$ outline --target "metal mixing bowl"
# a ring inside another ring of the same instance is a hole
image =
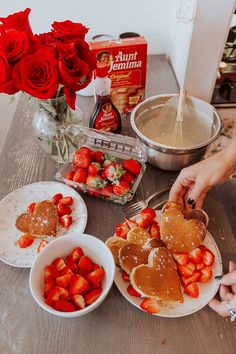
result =
[[[149,163],[161,169],[172,171],[176,171],[201,160],[204,156],[210,145],[220,134],[222,127],[222,123],[219,115],[215,108],[208,103],[195,97],[191,97],[192,101],[197,109],[199,117],[203,124],[209,124],[209,119],[212,122],[210,136],[207,140],[199,144],[188,147],[179,148],[161,144],[148,138],[139,129],[140,124],[147,116],[150,111],[160,109],[169,98],[177,95],[157,95],[145,100],[135,107],[131,114],[131,126],[137,135],[146,154]],[[194,123],[193,125],[192,124],[194,130]]]

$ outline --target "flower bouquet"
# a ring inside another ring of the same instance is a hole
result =
[[[34,129],[44,148],[58,162],[64,162],[68,159],[74,144],[65,133],[66,128],[71,124],[81,124],[81,114],[78,115],[75,109],[76,92],[86,87],[92,79],[93,71],[96,66],[96,59],[85,40],[85,36],[89,29],[82,24],[67,20],[63,22],[53,22],[51,32],[37,34],[33,33],[28,18],[31,10],[27,8],[26,10],[10,15],[5,18],[0,18],[0,92],[12,95],[21,90],[39,100],[39,109],[33,119]]]

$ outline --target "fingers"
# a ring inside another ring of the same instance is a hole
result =
[[[193,177],[189,177],[185,174],[188,173],[184,171],[187,171],[183,169],[177,178],[170,191],[169,198],[170,201],[174,201],[179,202],[183,204],[184,198],[185,195],[188,189],[192,187],[194,180],[194,178]]]
[[[196,208],[201,208],[204,200],[207,193],[212,187],[205,182],[197,180],[196,181],[194,185],[191,190],[188,194],[189,198],[190,198],[193,200],[194,200]]]
[[[231,260],[229,263],[229,272],[232,272],[236,270],[236,262],[235,262]],[[234,294],[236,294],[236,283],[231,285],[231,289]]]
[[[213,298],[209,303],[209,307],[211,308],[220,315],[224,317],[229,316],[229,314],[227,310],[227,302],[225,301],[222,302],[218,300],[215,298]]]
[[[222,301],[227,301],[231,300],[234,295],[231,292],[231,291],[230,287],[223,285],[221,285],[219,290],[219,294]]]
[[[233,271],[224,275],[221,280],[220,282],[222,285],[233,286],[236,284],[236,270]]]

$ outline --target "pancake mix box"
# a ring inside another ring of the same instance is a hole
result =
[[[144,100],[145,94],[146,71],[147,61],[147,43],[144,37],[133,37],[135,38],[130,38],[114,40],[91,42],[90,43],[91,48],[96,55],[98,62],[105,62],[109,67],[108,75],[111,80],[111,99],[122,115],[127,114],[140,102]]]

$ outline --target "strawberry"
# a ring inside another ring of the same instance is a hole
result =
[[[77,247],[73,249],[71,253],[71,256],[74,261],[78,261],[84,254],[83,250],[79,247]]]
[[[155,221],[153,221],[150,226],[149,231],[149,235],[150,233],[151,238],[155,238],[153,237],[159,238],[160,236],[160,229],[158,223]]]
[[[116,236],[126,239],[127,234],[129,230],[129,228],[126,222],[118,224],[116,226]]]
[[[69,284],[72,277],[72,275],[68,274],[64,275],[63,275],[56,278],[56,284],[60,287],[66,288]]]
[[[156,213],[154,209],[150,208],[146,208],[142,210],[141,213],[140,213],[143,218],[148,218],[152,220],[154,220],[156,217]]]
[[[122,196],[126,194],[130,191],[130,186],[127,182],[123,181],[118,182],[117,180],[117,183],[113,185],[113,192],[115,195]]]
[[[89,193],[92,197],[96,197],[97,198],[101,196],[101,189],[103,188],[96,188],[98,189],[94,188],[90,188]]]
[[[92,159],[92,161],[97,162],[101,164],[103,162],[104,158],[104,154],[103,152],[98,150],[99,151],[92,151],[91,155]]]
[[[65,197],[59,200],[59,203],[65,205],[72,205],[73,203],[73,198],[70,196],[66,196],[68,197]]]
[[[85,183],[87,178],[88,174],[87,170],[82,168],[78,168],[75,172],[73,179],[74,182],[79,183]]]
[[[54,260],[51,264],[53,266],[60,272],[65,269],[66,265],[64,259],[61,257],[59,257],[55,259]]]
[[[61,227],[68,228],[71,226],[71,225],[73,221],[73,219],[71,215],[63,215],[63,216],[59,218],[59,223],[63,226]]]
[[[65,260],[65,264],[70,268],[72,272],[76,273],[78,272],[78,268],[76,263],[73,259],[71,255],[68,255]]]
[[[49,242],[45,240],[42,240],[38,246],[37,249],[37,253],[41,253],[40,252],[44,247],[46,247],[46,246]]]
[[[69,171],[66,176],[65,179],[68,180],[73,181],[74,175],[75,175],[75,171]]]
[[[102,177],[98,175],[94,176],[88,175],[87,180],[86,178],[86,183],[88,187],[95,188],[104,188],[106,186],[106,182],[102,179]]]
[[[95,289],[87,293],[84,297],[85,303],[86,305],[90,305],[96,301],[102,292],[103,289],[102,288],[98,288],[96,289]]]
[[[57,302],[56,300],[52,306],[55,310],[63,312],[72,312],[76,310],[75,306],[70,302],[65,300],[57,300]]]
[[[93,151],[89,148],[85,146],[81,147],[75,152],[77,152],[83,155],[87,155],[91,156],[92,152]]]
[[[127,291],[131,296],[140,297],[142,296],[135,290],[131,284],[129,284],[127,288]]]
[[[157,314],[159,311],[159,307],[158,300],[154,298],[144,298],[141,303],[140,306],[141,309],[149,313],[153,314]]]
[[[206,266],[209,266],[213,264],[215,259],[215,255],[207,248],[203,251],[203,261]]]
[[[100,283],[103,278],[105,274],[104,269],[101,267],[99,267],[87,275],[86,278],[92,286],[94,288],[96,288],[100,286]]]
[[[147,228],[150,224],[152,221],[151,219],[147,217],[145,218],[144,218],[140,216],[140,218],[139,216],[136,220],[136,222],[138,225],[139,226],[143,228]]]
[[[30,203],[27,207],[26,212],[29,213],[33,213],[35,208],[36,203],[34,202]]]
[[[65,266],[60,273],[61,276],[66,275],[70,274],[68,275],[74,275],[74,272],[67,266]]]
[[[201,248],[196,248],[189,253],[190,261],[191,261],[196,264],[201,263],[203,257],[202,252],[200,249]]]
[[[116,163],[116,159],[115,157],[111,155],[106,153],[107,154],[104,154],[103,168],[104,167],[105,167],[113,163]]]
[[[30,246],[34,242],[34,238],[31,234],[27,233],[23,235],[22,235],[18,241],[17,242],[20,248],[26,248]]]
[[[199,288],[196,282],[193,282],[191,283],[184,288],[184,292],[189,296],[193,298],[197,298],[199,295]]]
[[[125,281],[130,281],[129,275],[124,271],[122,271],[122,279]]]
[[[91,162],[91,151],[92,150],[88,149],[90,151],[85,150],[81,150],[84,148],[80,148],[79,150],[75,151],[73,158],[73,164],[74,164],[76,168],[88,168]]]
[[[71,208],[69,206],[61,204],[62,203],[58,203],[57,208],[57,212],[59,217],[61,217],[65,215],[70,215],[72,212]]]
[[[105,167],[105,168],[102,174],[102,177],[105,179],[109,179],[107,180],[112,181],[119,180],[120,179],[124,172],[124,169],[123,171],[122,166],[116,163],[112,163]]]
[[[203,261],[197,264],[196,265],[196,270],[200,270],[200,269],[204,268],[205,265]]]
[[[173,257],[176,262],[180,265],[185,266],[189,261],[189,254],[186,252],[177,252],[173,254]]]
[[[77,274],[77,275],[72,276],[72,278],[69,287],[69,293],[72,295],[79,294],[83,294],[87,292],[89,288],[89,284],[87,280],[83,277],[82,276]]]
[[[96,162],[93,162],[89,165],[88,170],[89,175],[94,176],[98,175],[99,173],[100,175],[101,169],[102,169],[100,164]]]
[[[130,219],[125,218],[126,222],[130,229],[135,228],[133,227],[137,227],[137,223],[134,221]]]
[[[47,265],[49,266],[45,266],[44,271],[44,278],[45,282],[49,281],[59,276],[58,271],[54,265]]]
[[[186,277],[186,278],[191,276],[194,272],[196,268],[195,264],[191,262],[186,263],[188,264],[181,266],[183,265],[178,265],[178,268],[179,272],[181,275],[182,276]]]
[[[44,288],[44,297],[46,298],[51,290],[52,290],[53,287],[54,289],[55,284],[55,280],[53,279],[48,280],[46,283],[45,281]]]
[[[123,166],[124,170],[125,170],[132,174],[133,175],[137,176],[140,172],[141,168],[141,164],[137,161],[132,159],[128,159],[123,162]]]
[[[199,249],[203,252],[207,249],[206,246],[202,245],[201,246],[200,244]]]
[[[131,174],[127,172],[125,172],[123,176],[122,176],[120,180],[123,181],[124,181],[130,184],[133,184],[135,180],[135,177]]]
[[[85,303],[84,298],[83,296],[79,294],[76,294],[72,296],[71,299],[72,302],[75,306],[77,310],[79,310],[85,308]]]
[[[185,287],[194,282],[195,282],[199,281],[201,274],[198,270],[197,272],[194,272],[193,275],[187,278],[185,277],[181,277],[181,284]]]
[[[55,286],[56,287],[52,288],[50,292],[49,292],[45,302],[49,305],[51,306],[54,302],[60,299],[61,300],[67,300],[69,296],[69,293],[67,289],[61,287]]]
[[[93,263],[89,257],[85,256],[81,256],[81,258],[79,260],[78,265],[80,273],[80,274],[85,275],[89,274],[88,273],[92,272],[94,268],[93,267]]]
[[[63,197],[64,196],[60,193],[55,194],[52,198],[52,203],[55,205],[57,205],[59,202]]]
[[[199,282],[204,283],[211,279],[212,277],[212,270],[210,266],[206,266],[200,270],[200,275],[201,273],[199,280]]]
[[[100,189],[100,193],[103,197],[107,198],[111,197],[112,194],[113,196],[113,191],[112,184],[108,183],[107,184],[104,188],[102,188]]]

